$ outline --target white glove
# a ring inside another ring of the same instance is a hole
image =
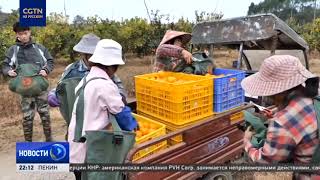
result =
[[[18,75],[17,74],[14,70],[10,70],[9,69],[8,74],[10,77],[14,77]]]

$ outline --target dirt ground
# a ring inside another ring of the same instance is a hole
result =
[[[55,174],[50,173],[44,174],[43,173],[23,174],[16,173],[15,166],[15,142],[19,142],[24,140],[21,119],[22,119],[19,102],[19,96],[9,91],[7,83],[2,83],[0,86],[1,97],[0,95],[0,139],[0,172],[1,170],[0,180],[31,179],[50,179],[54,180],[59,179],[74,179],[73,173],[65,173]],[[134,96],[134,76],[137,75],[151,72],[152,68],[151,65],[155,57],[149,56],[142,58],[138,58],[128,57],[125,66],[121,67],[117,73],[123,82],[128,92],[129,96]],[[57,108],[50,109],[51,117],[51,122],[53,137],[55,141],[64,141],[64,137],[67,127]],[[231,60],[237,58],[237,52],[226,52],[216,53],[215,60],[217,67],[231,67],[232,63]],[[288,179],[288,173],[281,177],[281,174],[260,174],[260,176],[250,173],[239,173],[236,179],[266,179],[260,177],[269,176],[267,179]],[[37,114],[34,121],[33,136],[33,141],[44,141],[44,137],[41,123]],[[50,74],[49,79],[51,88],[55,86],[66,65],[61,63],[56,65],[54,71]],[[318,54],[311,54],[310,64],[311,70],[315,73],[320,74],[320,60],[314,57],[319,57]]]

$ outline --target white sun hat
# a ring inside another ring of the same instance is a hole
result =
[[[94,34],[90,33],[85,35],[81,38],[80,42],[73,47],[73,50],[77,52],[89,54],[93,54],[94,51],[98,42],[99,42],[100,38]]]
[[[117,42],[111,39],[103,39],[99,41],[93,54],[89,60],[90,62],[97,63],[107,66],[116,65],[121,65],[125,64],[122,58],[122,46]]]

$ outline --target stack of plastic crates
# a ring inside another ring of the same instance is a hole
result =
[[[162,136],[166,134],[166,126],[163,124],[159,122],[155,121],[143,116],[139,115],[133,113],[133,115],[136,119],[139,125],[140,125],[140,129],[137,133],[141,132],[142,131],[146,131],[146,133],[145,133],[140,136],[136,135],[136,144],[140,144],[142,143],[158,137]],[[136,161],[142,158],[150,155],[161,150],[166,148],[167,146],[167,141],[165,140],[144,149],[138,151],[133,157],[133,161]]]
[[[165,125],[166,127],[167,133],[173,132],[195,124],[209,119],[207,118],[205,118],[198,121],[192,122],[182,125],[177,125],[164,121],[163,121],[159,119],[153,119]],[[235,112],[237,113],[230,114],[229,119],[230,117],[230,124],[235,124],[239,122],[244,120],[244,114],[241,110],[240,112]],[[179,143],[183,141],[183,135],[181,134],[176,135],[178,136],[174,136],[174,137],[169,139],[168,142],[169,145],[174,145]],[[142,114],[147,117],[149,116],[144,114]]]
[[[138,113],[142,113],[147,115],[175,125],[182,125],[202,119],[213,114],[213,84],[212,77],[208,76],[201,76],[181,73],[167,72],[161,72],[155,73],[135,76],[135,87],[137,103],[137,109]]]
[[[217,76],[222,75],[224,76],[222,77],[215,77],[214,80],[214,112],[216,113],[220,113],[234,108],[239,106],[243,104],[245,99],[244,95],[244,91],[241,86],[241,82],[245,77],[245,72],[240,70],[224,69],[217,68],[213,71],[213,75]]]

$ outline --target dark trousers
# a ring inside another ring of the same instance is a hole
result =
[[[76,180],[81,180],[81,171],[77,171],[75,170],[74,172]]]

